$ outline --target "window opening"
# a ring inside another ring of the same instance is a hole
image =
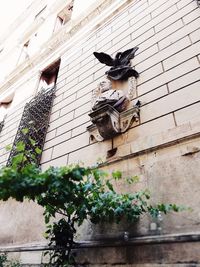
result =
[[[73,0],[72,2],[59,12],[57,16],[55,27],[54,31],[56,32],[57,31],[71,19],[71,17],[73,9]]]
[[[18,60],[17,65],[21,64],[22,63],[27,59],[29,58],[28,47],[29,49],[30,40],[28,40],[23,46]]]
[[[60,64],[60,60],[57,61],[42,72],[40,79],[39,86],[38,90],[46,89],[50,89],[54,87],[55,87],[57,79]]]
[[[49,121],[54,98],[55,96],[55,87],[60,64],[60,59],[45,69],[44,70],[41,75],[40,82],[43,86],[35,97],[29,102],[25,106],[19,126],[7,164],[7,167],[11,165],[13,157],[17,155],[17,145],[22,141],[25,146],[25,151],[24,155],[29,163],[34,163],[38,165],[40,164],[41,157],[41,153],[38,153],[38,151],[42,151],[44,144],[47,131],[49,125]],[[22,129],[26,129],[25,131]]]
[[[9,94],[5,97],[0,100],[0,121],[1,123],[4,119],[8,111],[11,106],[14,96],[14,93],[11,93]]]
[[[51,90],[42,90],[28,103],[25,106],[19,126],[12,148],[8,159],[7,166],[11,166],[13,157],[18,154],[17,149],[18,144],[21,142],[25,145],[25,149],[24,156],[28,163],[34,163],[37,165],[39,165],[41,157],[41,152],[43,148],[48,127],[51,110],[55,93],[55,87]]]

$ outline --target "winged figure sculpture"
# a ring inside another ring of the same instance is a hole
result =
[[[110,70],[107,71],[106,74],[110,79],[115,80],[126,80],[130,77],[133,77],[138,78],[139,75],[138,72],[131,67],[131,61],[135,56],[136,51],[140,48],[136,47],[135,47],[122,52],[118,52],[115,57],[116,58],[113,58],[109,55],[105,53],[101,52],[100,53],[96,52],[93,53],[96,58],[102,63],[108,65],[106,66],[111,66]]]

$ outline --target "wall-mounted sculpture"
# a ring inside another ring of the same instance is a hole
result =
[[[133,96],[133,79],[137,79],[139,76],[138,72],[132,68],[131,63],[131,59],[133,59],[138,48],[138,46],[123,52],[118,52],[114,58],[107,54],[103,53],[94,52],[94,56],[102,63],[107,65],[111,67],[105,74],[107,75],[107,79],[101,82],[96,90],[93,91],[92,107],[92,111],[89,115],[93,124],[87,128],[90,133],[91,138],[101,141],[109,139],[118,134],[126,131],[131,125],[134,121],[139,119],[139,104],[132,106],[130,100]]]

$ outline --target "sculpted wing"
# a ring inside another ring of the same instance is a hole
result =
[[[109,55],[105,53],[101,52],[102,53],[95,52],[93,53],[94,55],[100,62],[109,66],[114,66],[114,62],[113,58]]]
[[[135,56],[136,51],[140,48],[136,47],[133,47],[135,48],[129,49],[127,50],[122,53],[120,59],[121,63],[126,64],[127,64],[131,61],[130,60],[134,58]]]

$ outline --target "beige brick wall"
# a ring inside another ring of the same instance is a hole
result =
[[[101,143],[91,143],[85,128],[90,124],[88,114],[90,108],[91,92],[103,78],[107,67],[99,63],[93,56],[93,51],[101,51],[113,54],[120,50],[124,50],[137,45],[140,49],[133,63],[140,74],[136,93],[137,97],[133,102],[138,99],[142,102],[140,123],[126,134],[134,133],[125,143],[135,141],[135,135],[139,135],[142,143],[142,138],[151,134],[161,135],[169,129],[193,120],[194,116],[198,117],[198,107],[197,103],[200,99],[199,86],[200,69],[198,56],[200,52],[200,45],[198,36],[200,17],[200,13],[195,2],[190,0],[151,1],[143,0],[141,1],[133,1],[123,10],[118,11],[112,18],[103,25],[81,45],[73,56],[69,57],[70,51],[63,55],[61,68],[59,73],[57,95],[52,112],[50,125],[45,146],[45,151],[42,158],[42,164],[46,167],[51,165],[51,161],[59,162],[59,158],[68,158],[68,163],[85,160],[84,150],[89,163],[95,163],[100,157],[106,160],[107,150],[112,148],[111,140]],[[113,139],[113,146],[118,146],[119,136]],[[161,120],[164,127],[158,126]],[[125,155],[131,154],[128,149]],[[186,115],[184,118],[184,110],[186,110]]]

